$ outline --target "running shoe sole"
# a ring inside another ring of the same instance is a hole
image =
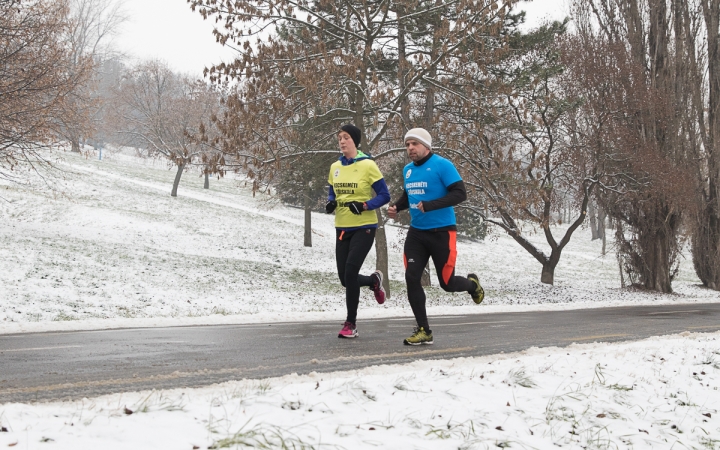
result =
[[[404,340],[404,345],[411,345],[415,346],[420,345],[433,345],[434,343],[434,341],[427,341],[412,343],[407,341],[407,340],[408,339]]]

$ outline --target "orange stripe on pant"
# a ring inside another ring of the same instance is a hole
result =
[[[448,231],[449,237],[448,248],[449,246],[449,254],[448,259],[444,266],[443,265],[442,275],[445,285],[449,284],[450,279],[453,274],[455,267],[457,253],[456,244],[456,231]]]

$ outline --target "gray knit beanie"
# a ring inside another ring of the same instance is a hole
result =
[[[432,149],[432,138],[428,131],[422,128],[413,128],[408,131],[405,136],[404,141],[405,143],[409,139],[414,139],[420,142],[429,149]]]

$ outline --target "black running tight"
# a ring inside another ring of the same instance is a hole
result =
[[[468,278],[455,276],[456,248],[456,231],[431,231],[419,230],[411,227],[408,232],[404,247],[404,261],[406,270],[405,275],[409,301],[418,325],[426,330],[430,331],[426,310],[426,296],[421,283],[422,273],[428,262],[430,257],[432,257],[441,288],[448,292],[469,292],[475,288],[474,284]]]
[[[376,232],[376,228],[367,228],[348,232],[336,229],[336,258],[339,278],[346,291],[347,321],[355,324],[359,302],[360,286],[372,286],[371,277],[358,274],[374,242]]]

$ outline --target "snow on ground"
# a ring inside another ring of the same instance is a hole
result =
[[[126,153],[105,151],[103,160],[59,151],[58,166],[65,171],[57,191],[0,183],[0,333],[103,328],[322,319],[344,321],[344,293],[335,273],[333,215],[313,214],[313,248],[303,247],[303,210],[269,204],[267,198],[255,196],[235,177],[211,181],[211,190],[202,189],[202,178],[190,171],[182,177],[178,198],[168,196],[175,172],[162,161],[140,159]],[[682,261],[672,295],[621,290],[615,254],[601,255],[601,242],[589,240],[589,231],[580,229],[561,256],[554,287],[540,284],[540,264],[502,232],[496,232],[483,242],[459,242],[457,274],[478,273],[488,296],[479,308],[466,295],[446,293],[436,286],[428,289],[429,314],[450,314],[619,305],[719,301],[718,292],[701,288],[688,257]],[[369,290],[363,290],[358,322],[370,317],[411,316],[405,293],[401,251],[404,229],[388,225],[392,298],[382,306],[376,305]],[[363,269],[366,274],[374,270],[375,254],[372,250]],[[543,243],[543,235],[529,235],[532,241]]]
[[[571,345],[567,348],[535,348],[515,354],[371,367],[362,370],[258,380],[240,380],[202,388],[126,393],[68,402],[32,404],[0,403],[0,447],[71,449],[323,448],[463,449],[503,447],[528,448],[720,448],[720,382],[720,333],[660,337],[632,343]],[[0,183],[0,334],[38,331],[294,320],[344,320],[344,295],[335,273],[332,216],[313,214],[313,248],[303,248],[302,210],[271,205],[263,197],[255,197],[234,177],[211,181],[211,190],[202,190],[202,179],[191,173],[184,174],[178,199],[168,196],[174,173],[159,161],[141,160],[127,154],[106,152],[103,160],[60,152],[58,164],[65,171],[57,191]],[[688,259],[682,260],[674,294],[665,295],[620,289],[616,258],[611,252],[602,257],[600,243],[590,241],[587,230],[579,230],[563,254],[553,287],[539,284],[540,266],[504,234],[496,233],[483,242],[459,242],[458,273],[478,272],[488,297],[479,307],[465,295],[447,294],[436,287],[428,288],[429,314],[446,314],[595,307],[616,305],[718,302],[718,293],[701,288]],[[381,307],[364,290],[359,316],[360,329],[364,318],[412,316],[405,297],[401,254],[402,228],[389,226],[391,298]],[[368,258],[363,272],[374,270],[374,251]],[[532,235],[533,242],[543,242],[543,236]]]
[[[215,448],[414,449],[485,449],[501,447],[528,449],[587,448],[720,449],[720,334],[686,334],[628,343],[571,345],[567,348],[533,348],[521,353],[439,361],[418,361],[407,365],[377,366],[355,371],[229,382],[204,388],[126,393],[62,403],[0,404],[0,449],[13,445],[25,449],[211,449]]]

